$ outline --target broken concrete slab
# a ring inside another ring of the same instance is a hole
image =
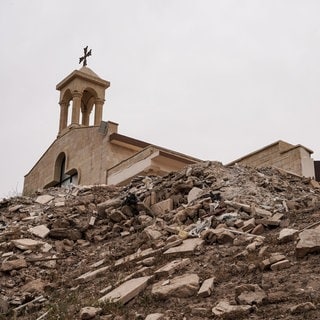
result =
[[[203,190],[197,187],[193,187],[189,192],[187,198],[188,203],[190,203],[195,200],[200,196],[203,191]]]
[[[151,276],[144,276],[146,277],[142,277],[129,280],[125,282],[118,287],[99,299],[99,302],[119,302],[123,304],[127,303],[129,301],[139,294],[141,292],[142,292],[147,285],[148,281],[153,277]]]
[[[264,290],[259,287],[259,285],[255,284],[254,285],[250,284],[247,284],[236,287],[235,292],[236,298],[235,298],[238,304],[245,305],[259,305],[263,303],[266,300],[267,296]]]
[[[247,305],[231,305],[228,301],[224,300],[221,300],[212,310],[213,315],[219,317],[224,317],[228,316],[232,314],[233,319],[235,319],[240,315],[248,314],[251,310],[253,306]]]
[[[50,202],[50,201],[54,199],[54,197],[49,195],[41,195],[40,197],[39,195],[35,201],[37,203],[42,204],[46,204]]]
[[[173,201],[170,197],[169,199],[164,200],[155,204],[151,206],[151,211],[155,214],[160,216],[169,212],[172,210],[173,210]]]
[[[204,242],[204,240],[200,238],[194,238],[190,239],[185,239],[181,245],[174,247],[170,248],[163,253],[166,255],[180,253],[193,253],[196,248],[201,246]]]
[[[205,280],[202,284],[198,292],[198,296],[201,297],[209,297],[211,295],[213,291],[215,278],[213,277],[210,278]]]
[[[197,292],[199,288],[199,278],[197,274],[187,274],[170,279],[169,284],[163,286],[163,281],[154,284],[152,288],[152,294],[158,298],[162,299],[166,299],[172,297],[186,298],[189,297],[194,296]]]
[[[123,258],[118,259],[115,263],[114,266],[120,266],[129,262],[141,260],[150,256],[156,255],[157,253],[161,252],[161,249],[157,249],[147,248],[149,249],[142,250],[130,255]]]
[[[298,314],[302,313],[304,314],[312,310],[316,310],[316,306],[311,302],[306,302],[299,304],[292,307],[289,310],[291,314]],[[307,319],[305,316],[304,319]]]
[[[171,275],[177,271],[182,269],[191,263],[191,260],[188,258],[184,258],[186,259],[180,259],[174,260],[170,262],[164,266],[159,269],[155,271],[155,275],[162,276],[167,276]]]
[[[27,267],[27,263],[25,259],[21,258],[19,259],[9,260],[2,262],[1,266],[0,271],[6,272],[7,271],[16,270],[20,269],[25,268]]]
[[[48,229],[46,225],[39,225],[34,227],[33,227],[28,230],[30,233],[34,235],[43,239],[49,234],[50,230],[51,229]]]
[[[147,315],[148,316],[144,319],[147,320],[160,320],[164,318],[164,314],[162,313],[155,313]]]
[[[275,263],[270,266],[270,267],[272,271],[276,271],[284,269],[289,268],[291,265],[289,260],[286,259]]]
[[[310,253],[315,253],[320,252],[320,230],[314,229],[308,229],[299,233],[299,240],[296,246],[296,256],[300,258]]]
[[[19,239],[11,240],[11,241],[14,245],[16,247],[22,250],[34,250],[44,245],[45,243],[41,241],[37,241],[32,239],[26,238],[23,238]]]
[[[96,278],[106,272],[110,267],[111,266],[108,266],[104,267],[97,269],[93,271],[85,272],[87,273],[83,274],[77,278],[76,279],[77,281],[82,282],[86,282],[91,281],[91,280]]]

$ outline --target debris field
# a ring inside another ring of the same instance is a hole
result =
[[[0,200],[0,319],[101,319],[147,319],[316,319],[320,318],[320,187],[316,181],[272,168],[255,169],[236,165],[228,167],[218,162],[207,161],[192,165],[163,177],[153,176],[138,176],[125,186],[74,186],[41,190],[33,195]]]

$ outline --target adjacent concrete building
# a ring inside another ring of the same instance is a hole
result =
[[[101,78],[89,68],[85,66],[79,70],[75,70],[57,85],[56,89],[60,91],[60,116],[59,129],[57,138],[25,177],[23,194],[29,194],[43,188],[66,185],[71,183],[84,185],[103,184],[120,184],[128,182],[131,178],[137,175],[147,175],[151,174],[164,175],[171,171],[175,171],[200,160],[186,155],[122,135],[118,133],[118,124],[110,121],[106,122],[102,121],[103,108],[106,89],[110,86],[109,82]]]
[[[313,151],[299,144],[297,145],[293,145],[283,141],[279,140],[258,150],[257,150],[229,163],[228,165],[232,165],[236,163],[254,167],[264,167],[271,166],[282,169],[288,171],[297,175],[309,177],[315,177],[315,171],[314,160],[310,157]]]

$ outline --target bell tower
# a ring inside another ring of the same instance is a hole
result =
[[[87,56],[91,55],[91,50],[87,53],[87,46],[84,50],[84,57],[80,58],[81,63],[83,60],[83,65],[79,70],[75,70],[69,75],[57,84],[56,88],[60,93],[60,116],[58,137],[68,130],[80,126],[90,126],[90,115],[94,109],[94,126],[99,126],[102,120],[103,108],[105,97],[105,92],[111,83],[101,78],[89,68],[85,65],[87,64],[86,60]]]

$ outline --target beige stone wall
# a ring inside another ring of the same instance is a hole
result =
[[[78,174],[78,183],[83,185],[90,184],[99,184],[106,183],[106,177],[107,169],[113,166],[123,160],[131,156],[134,152],[126,148],[109,143],[109,134],[106,135],[99,132],[99,127],[81,127],[74,128],[55,140],[37,163],[25,177],[23,194],[28,194],[32,193],[38,189],[52,185],[56,182],[54,178],[54,173],[56,160],[61,152],[64,152],[66,156],[66,172],[76,168]]]
[[[310,153],[304,148],[300,146],[294,146],[281,141],[261,150],[251,154],[235,162],[242,164],[254,167],[261,167],[272,166],[280,168],[294,173],[299,175],[313,177],[314,173],[313,159],[310,157]]]

